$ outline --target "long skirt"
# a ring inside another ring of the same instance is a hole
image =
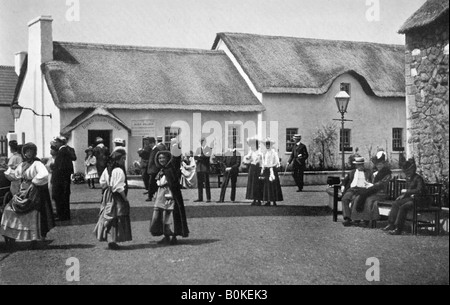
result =
[[[270,168],[265,168],[263,173],[264,177],[263,196],[263,201],[269,202],[283,201],[283,198],[281,186],[277,170],[276,168],[273,168],[273,170],[275,178],[273,181],[270,181]]]
[[[1,217],[0,234],[1,235],[20,241],[27,241],[40,240],[46,237],[48,232],[55,226],[47,183],[46,185],[39,187],[40,206],[26,213],[16,213],[12,207],[12,199],[6,206]]]
[[[386,194],[375,194],[368,197],[367,198],[364,204],[364,208],[362,212],[360,212],[356,211],[356,204],[352,205],[351,219],[354,220],[363,220],[365,221],[378,220],[380,217],[378,205],[378,201],[386,199]],[[353,202],[356,202],[357,198],[357,196]]]
[[[252,164],[249,166],[248,179],[246,193],[246,199],[253,200],[262,200],[263,198],[262,194],[263,186],[263,181],[259,179],[260,172],[261,170],[260,166]]]
[[[131,223],[129,213],[130,208],[129,203],[124,201],[121,198],[120,194],[113,193],[108,189],[104,193],[102,197],[102,201],[99,218],[94,230],[96,236],[99,241],[108,241],[108,234],[111,238],[111,242],[122,242],[131,241],[132,239]],[[114,206],[112,214],[112,220],[110,215],[107,215],[107,210],[106,205],[111,199],[112,196],[114,201]]]

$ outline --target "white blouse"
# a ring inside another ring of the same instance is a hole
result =
[[[250,150],[248,154],[244,157],[244,163],[247,164],[258,165],[256,164],[261,163],[262,159],[262,154],[260,150],[255,150],[257,151],[251,150]]]
[[[100,178],[99,182],[101,186],[102,187],[111,186],[112,188],[112,192],[123,192],[125,189],[125,175],[122,169],[118,168],[114,168],[112,171],[112,176],[110,182],[109,179],[110,179],[109,174],[107,169],[104,170]]]
[[[278,167],[280,166],[280,163],[278,154],[274,149],[270,149],[265,152],[262,159],[262,166],[263,168]]]
[[[15,170],[9,170],[5,172],[5,176],[11,181],[14,181],[24,179],[30,181],[34,184],[40,186],[48,184],[49,173],[47,169],[44,164],[40,161],[34,161],[32,165],[22,174],[24,162],[20,163]]]

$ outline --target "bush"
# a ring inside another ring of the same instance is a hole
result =
[[[80,172],[78,172],[72,175],[72,182],[75,184],[80,184],[85,183],[85,175],[82,173]]]

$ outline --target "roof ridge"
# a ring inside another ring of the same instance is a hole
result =
[[[252,36],[256,36],[270,38],[283,38],[299,40],[315,41],[322,42],[342,42],[353,43],[363,45],[365,44],[370,45],[379,45],[383,46],[400,47],[404,48],[404,45],[400,44],[390,44],[375,42],[363,41],[341,40],[332,39],[316,38],[297,37],[293,36],[280,36],[274,35],[256,34],[250,33],[228,32],[220,32],[216,34],[218,35],[222,34],[225,35],[229,34],[233,35]]]
[[[125,50],[148,51],[154,51],[183,52],[197,54],[220,54],[225,53],[223,51],[211,50],[207,49],[185,48],[158,47],[143,46],[125,45],[112,44],[92,43],[71,42],[59,41],[54,41],[54,43],[58,43],[62,45],[77,47],[89,48],[96,49],[106,49]]]
[[[15,67],[13,66],[4,65],[0,65],[0,68],[2,68],[15,69]]]

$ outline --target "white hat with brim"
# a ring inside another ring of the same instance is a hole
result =
[[[355,161],[354,159],[353,164],[363,164],[365,163],[365,159],[362,157],[355,157]]]

